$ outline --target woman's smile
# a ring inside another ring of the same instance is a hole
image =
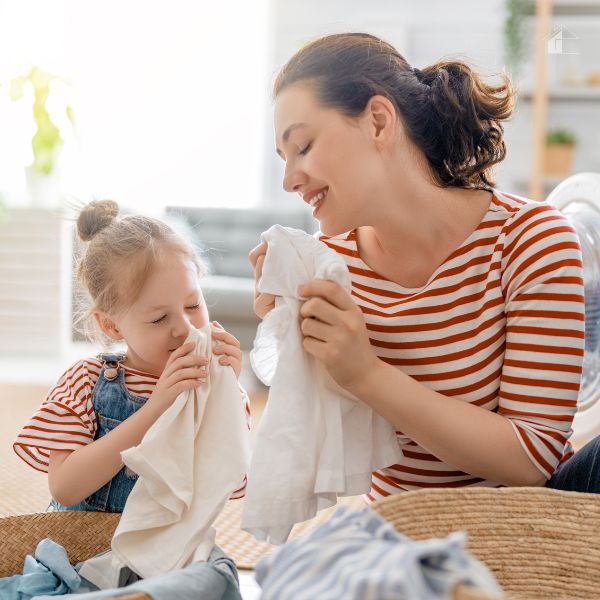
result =
[[[304,201],[308,203],[313,209],[313,217],[315,217],[319,209],[322,205],[327,194],[330,188],[326,187],[319,190],[314,190],[303,194]]]

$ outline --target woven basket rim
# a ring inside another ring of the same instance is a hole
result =
[[[421,496],[425,494],[433,496],[454,496],[459,497],[467,495],[480,496],[485,501],[486,496],[491,499],[494,495],[515,496],[552,496],[581,501],[589,500],[593,503],[600,503],[600,494],[552,489],[552,488],[529,486],[510,487],[506,486],[497,488],[483,487],[432,488],[426,489],[413,490],[391,495],[375,501],[369,505],[373,508],[400,501],[406,502],[408,498],[419,495]]]

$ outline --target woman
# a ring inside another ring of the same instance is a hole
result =
[[[583,355],[584,309],[581,255],[576,233],[555,208],[499,192],[493,186],[492,167],[505,157],[502,122],[511,116],[514,97],[508,78],[495,87],[487,84],[463,62],[443,61],[422,70],[412,68],[392,46],[373,36],[361,33],[328,35],[302,48],[281,70],[274,85],[276,150],[285,162],[284,190],[297,193],[312,206],[320,227],[319,239],[344,256],[352,277],[352,297],[331,281],[310,281],[298,291],[306,299],[301,311],[305,350],[321,361],[335,380],[413,440],[403,448],[403,462],[374,473],[370,499],[421,487],[524,485],[599,491],[597,471],[590,468],[598,446],[593,442],[574,456],[568,441],[580,383]],[[274,297],[256,294],[255,310],[261,318],[273,305]],[[266,247],[263,243],[249,254],[259,279]]]

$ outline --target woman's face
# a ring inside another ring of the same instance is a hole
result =
[[[328,236],[338,235],[368,223],[369,205],[375,198],[384,176],[381,154],[376,147],[369,119],[361,116],[355,119],[348,118],[338,110],[320,105],[311,87],[305,84],[296,84],[284,89],[278,96],[275,105],[275,131],[277,152],[285,162],[284,189],[289,192],[297,192],[305,202],[313,206],[313,215],[319,221],[321,231]]]

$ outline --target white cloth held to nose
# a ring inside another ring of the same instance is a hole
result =
[[[198,387],[180,395],[149,429],[140,444],[121,453],[124,464],[138,474],[139,478],[128,499],[112,541],[112,564],[122,563],[144,578],[169,572],[200,560],[206,560],[214,544],[215,534],[212,524],[233,492],[240,487],[248,470],[251,448],[245,409],[236,377],[231,367],[220,365],[216,355],[213,360],[211,348],[211,326],[192,330],[186,341],[196,341],[195,353],[210,359],[208,380]]]
[[[297,291],[298,286],[314,278],[335,281],[349,292],[351,288],[349,272],[342,258],[324,244],[302,231],[275,225],[261,236],[269,244],[257,290],[277,296],[275,308],[266,315],[259,327],[250,358],[255,373],[267,385],[271,386],[266,408],[257,431],[253,458],[249,473],[241,527],[256,537],[274,543],[285,542],[294,524],[312,518],[318,510],[334,505],[338,497],[370,492],[372,471],[397,463],[401,456],[401,448],[393,427],[364,403],[337,385],[319,361],[304,351],[299,323],[300,300]]]

